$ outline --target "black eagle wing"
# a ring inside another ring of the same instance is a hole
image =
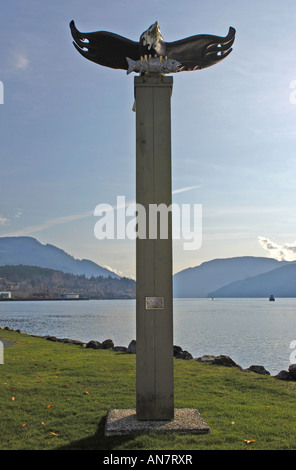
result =
[[[166,43],[166,54],[168,58],[178,60],[182,65],[181,71],[202,69],[218,63],[229,55],[232,50],[231,47],[235,38],[235,28],[230,27],[227,36],[223,37],[211,35],[198,35],[190,37],[174,42]]]
[[[73,44],[80,54],[89,60],[101,65],[106,66],[111,68],[127,70],[128,68],[126,57],[128,57],[134,60],[138,60],[140,56],[139,42],[135,42],[116,34],[104,31],[92,32],[87,33],[81,32],[77,29],[73,20],[70,23],[71,34],[74,40]]]

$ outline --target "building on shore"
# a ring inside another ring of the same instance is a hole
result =
[[[0,291],[0,299],[11,299],[11,292],[9,291]]]
[[[78,293],[63,293],[62,295],[61,293],[61,298],[64,299],[79,299],[79,297],[80,297]]]

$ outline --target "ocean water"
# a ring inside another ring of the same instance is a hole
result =
[[[253,364],[262,365],[273,375],[283,369],[287,370],[295,357],[295,348],[291,344],[296,338],[296,298],[280,298],[271,303],[266,299],[199,299],[174,299],[174,344],[180,346],[196,357],[206,354],[224,354],[229,356],[238,364],[245,368]],[[91,300],[89,301],[52,301],[0,302],[0,327],[8,326],[14,329],[20,329],[27,334],[52,335],[62,338],[66,337],[83,341],[112,339],[117,346],[127,346],[132,339],[136,339],[136,300]]]

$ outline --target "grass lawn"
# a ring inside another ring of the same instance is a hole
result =
[[[57,343],[5,330],[0,330],[0,337],[17,343],[4,350],[4,364],[0,366],[0,450],[79,450],[290,450],[296,450],[296,382],[279,381],[273,377],[241,372],[237,369],[200,363],[193,361],[175,360],[175,408],[196,408],[213,431],[206,435],[151,434],[121,437],[104,437],[104,427],[107,410],[117,408],[135,408],[135,356],[108,350],[86,349],[76,345]]]

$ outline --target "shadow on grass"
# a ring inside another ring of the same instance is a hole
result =
[[[67,445],[59,447],[54,450],[113,450],[117,448],[122,444],[133,440],[134,435],[124,436],[115,436],[105,437],[105,430],[106,416],[99,421],[97,432],[93,435],[83,439],[72,442]]]

